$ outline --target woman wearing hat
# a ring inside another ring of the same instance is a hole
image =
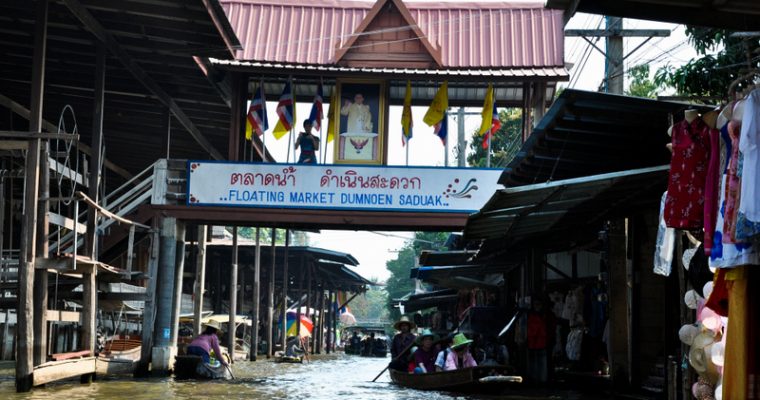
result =
[[[451,349],[446,358],[444,366],[444,370],[454,370],[472,367],[476,367],[477,365],[469,350],[469,346],[473,341],[468,339],[463,333],[459,333],[452,339]]]
[[[407,352],[416,339],[415,335],[411,333],[411,330],[415,329],[416,325],[405,316],[402,316],[401,319],[394,324],[394,328],[400,332],[394,336],[391,346],[391,353],[392,359],[390,367],[391,369],[405,371],[407,366],[405,361],[400,356]]]
[[[413,354],[415,367],[413,371],[416,373],[420,373],[435,372],[435,364],[437,353],[433,346],[438,339],[437,335],[433,334],[431,330],[425,328],[417,338],[417,342],[420,347]]]
[[[221,328],[221,324],[215,320],[211,320],[201,325],[205,328],[202,334],[197,337],[191,342],[187,348],[187,355],[196,355],[202,357],[204,363],[210,363],[210,351],[213,350],[216,359],[226,366],[227,364],[219,347],[219,337],[223,332]]]
[[[319,150],[319,139],[311,133],[313,122],[307,119],[303,123],[304,132],[300,132],[295,144],[296,151],[301,146],[301,152],[299,158],[298,163],[312,164],[316,164],[317,162],[315,151]]]

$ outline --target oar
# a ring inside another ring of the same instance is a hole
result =
[[[508,323],[500,332],[497,337],[498,338],[499,338],[505,334],[510,328],[515,321],[518,315],[520,314],[521,310],[518,309],[515,313],[514,315]]]
[[[375,382],[390,366],[393,362],[397,360],[401,357],[405,355],[408,350],[413,346],[415,345],[416,341],[417,340],[414,340],[397,356],[374,378],[371,382]]]

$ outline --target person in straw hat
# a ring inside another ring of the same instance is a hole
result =
[[[196,355],[202,357],[204,363],[210,363],[210,351],[213,350],[215,358],[220,361],[223,365],[227,365],[226,360],[222,357],[222,353],[219,347],[219,337],[223,332],[221,325],[221,323],[215,320],[210,320],[207,322],[202,324],[204,331],[189,344],[187,348],[187,355]]]
[[[434,343],[438,341],[438,336],[428,329],[424,329],[418,337],[417,342],[420,347],[413,353],[414,361],[414,366],[413,373],[420,373],[435,372],[435,364],[437,353],[436,349],[434,347]]]
[[[454,370],[472,367],[476,367],[477,363],[472,356],[469,350],[469,346],[473,341],[469,339],[462,333],[457,333],[452,340],[451,349],[446,358],[444,366],[444,370]]]
[[[405,371],[407,366],[405,360],[401,356],[407,352],[416,338],[414,334],[410,332],[416,328],[416,324],[408,319],[406,316],[402,316],[399,321],[394,324],[394,328],[400,332],[394,336],[391,346],[391,352],[392,360],[390,367],[392,369]]]

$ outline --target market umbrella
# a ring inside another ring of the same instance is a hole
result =
[[[354,315],[349,312],[345,312],[340,315],[340,321],[343,325],[347,326],[351,326],[356,325],[357,321]]]
[[[293,311],[289,311],[286,318],[287,324],[287,336],[296,336],[298,330],[297,319],[297,313]],[[304,315],[301,315],[300,320],[300,337],[311,336],[313,328],[313,323],[311,319]]]

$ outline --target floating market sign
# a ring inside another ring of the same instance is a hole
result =
[[[262,207],[350,210],[434,212],[473,212],[479,210],[500,186],[497,182],[502,170],[494,169],[331,165],[280,164],[264,163],[237,163],[205,161],[189,161],[187,204],[193,206]]]

